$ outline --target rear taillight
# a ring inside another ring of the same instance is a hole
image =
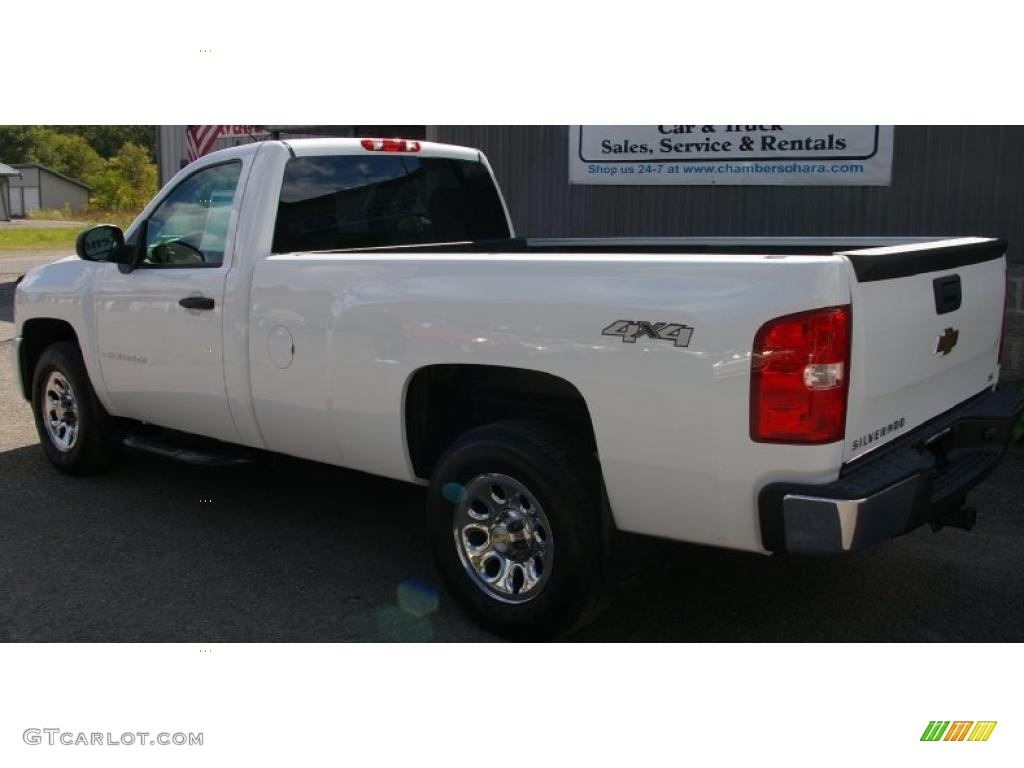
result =
[[[850,359],[850,305],[788,315],[769,321],[760,328],[755,337],[752,355],[750,409],[750,435],[753,441],[813,444],[833,442],[844,438]]]
[[[371,151],[396,152],[418,152],[422,149],[420,141],[401,139],[362,139],[361,144],[364,149]]]

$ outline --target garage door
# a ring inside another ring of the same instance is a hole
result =
[[[22,196],[23,187],[10,187],[9,192],[10,210],[9,212],[12,217],[22,217],[24,214],[24,208]]]
[[[38,187],[23,187],[24,197],[24,211],[25,215],[40,208],[40,191]]]

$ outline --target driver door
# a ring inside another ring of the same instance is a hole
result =
[[[202,167],[175,186],[155,208],[133,239],[145,234],[145,254],[135,271],[124,272],[115,264],[106,265],[95,295],[97,334],[101,372],[114,414],[228,441],[240,441],[228,408],[223,360],[223,300],[226,275],[231,263],[243,166],[241,159]]]

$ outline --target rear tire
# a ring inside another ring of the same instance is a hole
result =
[[[443,582],[460,606],[481,626],[501,636],[519,640],[546,640],[563,636],[596,617],[603,607],[608,562],[599,467],[593,452],[567,432],[537,421],[503,421],[471,430],[458,438],[437,464],[427,495],[427,525],[434,558]]]
[[[120,450],[120,435],[113,421],[100,404],[92,387],[78,346],[69,342],[58,342],[46,348],[40,356],[33,375],[32,404],[36,427],[44,452],[57,469],[70,475],[85,476],[101,472],[110,465]]]

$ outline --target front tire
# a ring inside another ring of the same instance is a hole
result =
[[[595,617],[603,604],[607,564],[600,473],[593,452],[565,431],[536,421],[504,421],[474,429],[460,437],[438,462],[427,495],[427,525],[433,553],[442,581],[463,609],[487,630],[514,640],[545,640],[563,636]]]
[[[119,452],[119,435],[112,420],[99,402],[91,385],[79,348],[71,342],[58,342],[46,348],[40,356],[33,375],[32,404],[37,432],[47,457],[57,469],[70,475],[85,476],[95,474],[107,468]]]

